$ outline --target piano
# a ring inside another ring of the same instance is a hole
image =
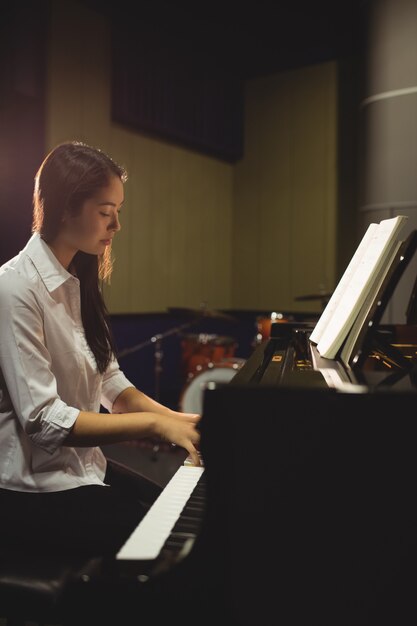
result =
[[[401,272],[395,272],[369,316],[350,364],[336,359],[323,359],[309,339],[312,328],[308,323],[271,324],[271,337],[259,345],[228,384],[214,384],[205,390],[201,428],[201,469],[183,463],[120,552],[111,561],[90,563],[77,580],[77,594],[84,593],[87,616],[100,617],[99,623],[165,624],[173,618],[210,626],[220,620],[231,626],[256,626],[263,624],[294,626],[361,626],[416,623],[417,615],[415,600],[417,549],[417,521],[416,490],[417,468],[417,325],[381,325],[383,308]]]

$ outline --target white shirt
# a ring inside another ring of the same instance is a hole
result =
[[[80,411],[100,412],[101,405],[110,412],[117,396],[126,388],[134,386],[121,371],[115,356],[103,376],[98,372],[94,358],[85,338],[81,317],[79,280],[67,272],[38,234],[34,234],[18,255],[0,267],[0,488],[31,492],[63,490],[89,484],[103,484],[107,461],[99,447],[70,447],[62,445]]]

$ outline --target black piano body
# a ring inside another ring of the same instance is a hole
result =
[[[357,371],[349,371],[336,360],[325,364],[333,374],[329,377],[308,340],[309,325],[279,324],[271,330],[271,338],[257,349],[229,383],[206,388],[201,426],[201,450],[205,465],[205,510],[200,530],[188,555],[181,559],[174,557],[157,564],[150,576],[143,577],[143,562],[101,563],[87,574],[89,585],[81,585],[90,617],[99,615],[98,623],[138,623],[164,624],[174,616],[209,626],[220,620],[231,626],[257,626],[261,624],[348,626],[415,623],[417,508],[415,504],[417,468],[417,398],[415,381],[416,327],[383,328],[384,342],[392,347],[384,360],[379,341]],[[328,384],[334,380],[340,381],[339,387]]]

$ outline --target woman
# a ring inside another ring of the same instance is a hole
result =
[[[100,286],[101,280],[111,277],[111,241],[120,228],[119,215],[123,202],[126,171],[100,150],[75,141],[60,144],[46,156],[35,177],[32,236],[23,250],[0,268],[0,500],[2,533],[0,540],[13,550],[38,546],[43,552],[57,549],[91,555],[114,554],[146,512],[146,495],[131,489],[127,481],[111,473],[99,445],[150,437],[165,440],[186,449],[195,465],[199,465],[199,415],[176,412],[160,404],[136,388],[119,369]],[[100,413],[100,405],[109,411]]]

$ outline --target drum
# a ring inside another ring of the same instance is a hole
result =
[[[232,380],[232,379],[238,371],[247,360],[238,358],[225,359],[218,363],[209,363],[204,370],[198,372],[190,378],[181,394],[179,405],[179,410],[183,412],[201,414],[203,409],[203,398],[205,389],[209,386],[213,385],[225,384]]]
[[[236,339],[232,337],[224,336],[213,334],[199,333],[201,334],[186,334],[182,336],[181,342],[182,358],[181,356],[182,370],[185,380],[187,380],[197,372],[201,371],[211,364],[234,356],[237,345]]]

